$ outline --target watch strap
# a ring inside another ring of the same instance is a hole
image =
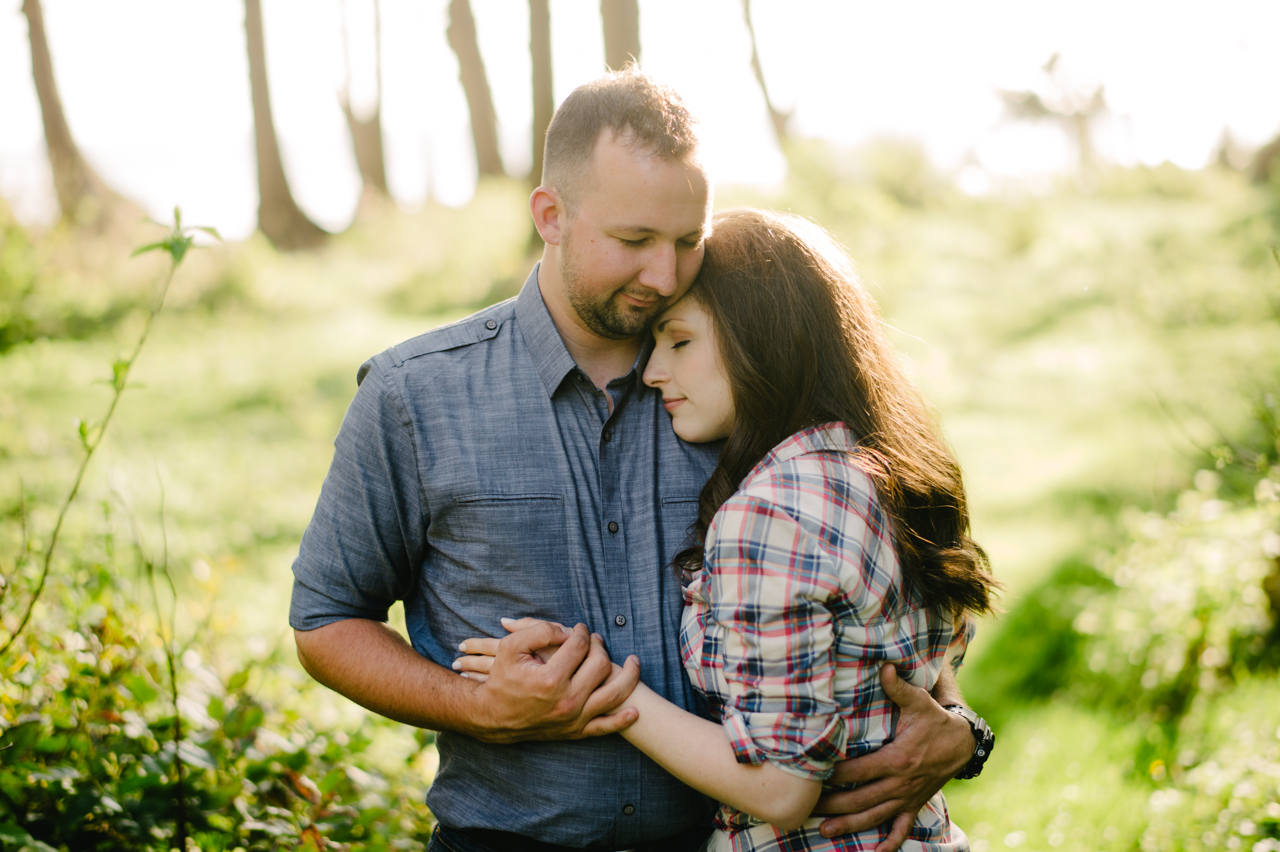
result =
[[[969,761],[954,777],[963,780],[975,778],[980,774],[994,746],[995,736],[988,724],[965,705],[944,705],[944,709],[962,717],[969,725],[975,741],[975,746],[973,754]]]

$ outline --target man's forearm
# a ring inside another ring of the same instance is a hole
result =
[[[386,624],[365,619],[346,619],[309,631],[294,631],[299,659],[306,671],[319,682],[366,708],[391,719],[418,727],[478,735],[473,705],[477,685],[419,655],[400,634]]]
[[[442,667],[416,653],[398,633],[382,623],[360,619],[347,619],[310,631],[295,631],[299,657],[305,669],[318,681],[374,712],[409,725],[466,734],[489,743],[569,739],[613,733],[634,722],[635,712],[614,713],[639,680],[639,663],[631,658],[616,676],[601,639],[581,624],[570,631],[547,622],[537,622],[497,642],[498,652],[488,678],[482,683]],[[545,664],[534,651],[553,644],[561,646],[552,660]]]

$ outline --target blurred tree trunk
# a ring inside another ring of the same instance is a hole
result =
[[[450,19],[447,31],[448,41],[458,60],[460,79],[467,99],[471,120],[478,172],[482,175],[504,175],[505,171],[499,154],[495,111],[482,57],[479,50],[474,19],[468,0],[450,0]]]
[[[353,150],[362,181],[361,207],[366,206],[369,202],[389,197],[385,166],[383,135],[380,119],[382,96],[380,0],[373,0],[376,93],[373,112],[368,119],[361,119],[356,116],[350,104],[351,72],[349,49],[349,36],[346,18],[346,0],[341,4],[343,20],[342,24],[345,88],[340,99],[340,105],[346,119],[352,141]]]
[[[272,116],[265,59],[263,24],[260,0],[245,0],[245,23],[255,130],[256,157],[260,198],[258,213],[259,228],[277,248],[287,251],[316,247],[324,242],[328,235],[307,217],[298,207],[292,195],[284,172]]]
[[[32,71],[40,107],[47,150],[62,219],[73,224],[101,229],[106,228],[114,217],[133,212],[141,216],[141,211],[113,191],[87,163],[80,152],[67,123],[58,91],[45,29],[40,0],[24,0],[21,8],[28,21]]]
[[[544,160],[545,136],[555,108],[553,85],[549,0],[529,0],[530,12],[530,44],[532,64],[533,123],[532,130],[533,159],[529,179],[533,188],[540,184]]]
[[[630,60],[638,63],[640,56],[640,41],[638,0],[601,0],[601,12],[603,27],[605,50],[605,65],[612,70],[622,69]]]
[[[1062,129],[1076,148],[1080,175],[1086,175],[1092,172],[1097,161],[1097,154],[1094,139],[1095,122],[1108,110],[1103,86],[1099,85],[1089,93],[1075,86],[1059,64],[1060,55],[1055,52],[1042,68],[1048,84],[1044,97],[1034,90],[1013,91],[997,90],[1004,104],[1006,115],[1012,118],[1031,121],[1046,120],[1053,121]]]
[[[1272,180],[1273,176],[1280,167],[1280,135],[1277,135],[1274,139],[1259,149],[1254,156],[1249,166],[1249,173],[1253,180],[1259,183],[1266,183]]]
[[[783,146],[789,137],[789,123],[792,113],[779,111],[772,101],[767,88],[757,47],[757,42],[751,12],[751,0],[742,0],[744,17],[749,36],[751,49],[751,64],[754,75],[761,90],[770,119],[779,145]]]

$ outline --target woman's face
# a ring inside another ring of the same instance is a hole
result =
[[[666,410],[671,414],[674,432],[684,441],[705,442],[726,438],[732,430],[735,414],[727,375],[722,365],[711,319],[698,302],[689,298],[683,298],[659,316],[653,327],[656,344],[643,376],[644,383],[661,391]]]

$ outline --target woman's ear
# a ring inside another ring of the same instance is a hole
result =
[[[530,210],[536,229],[546,244],[559,246],[562,234],[562,220],[566,213],[560,195],[554,188],[540,186],[532,192],[530,199]]]

